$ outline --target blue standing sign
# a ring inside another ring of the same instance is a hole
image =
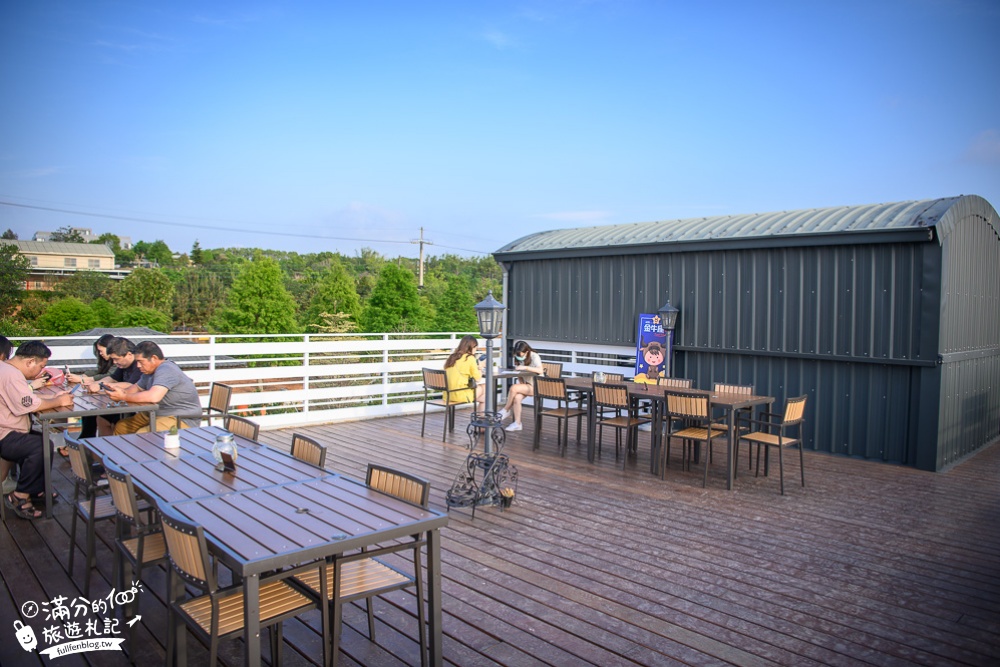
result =
[[[634,382],[641,382],[651,384],[657,383],[659,377],[666,375],[665,363],[667,352],[666,332],[663,327],[659,314],[640,314],[638,322],[635,375]]]

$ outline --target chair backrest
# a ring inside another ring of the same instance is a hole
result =
[[[224,429],[235,435],[257,442],[260,428],[258,424],[248,419],[233,415],[228,414],[224,416]]]
[[[604,372],[604,383],[624,383],[624,373]],[[592,371],[592,379],[599,373],[602,371]]]
[[[624,384],[612,383],[595,383],[593,387],[594,391],[594,401],[597,406],[619,409],[627,409],[629,406],[629,400],[628,389]]]
[[[366,483],[369,487],[415,505],[425,508],[429,507],[430,482],[422,478],[391,468],[377,464],[369,463],[367,468]]]
[[[737,385],[717,382],[713,384],[713,393],[723,393],[745,395],[753,395],[754,391],[754,387],[751,385]]]
[[[72,472],[77,482],[83,484],[89,489],[93,484],[90,463],[87,451],[82,443],[66,436],[65,442],[68,449],[68,456]]]
[[[315,440],[306,436],[293,432],[291,448],[291,455],[297,459],[316,466],[320,468],[324,468],[327,452],[327,448]]]
[[[209,411],[216,411],[223,414],[228,413],[230,405],[232,393],[232,387],[221,383],[213,382],[211,385],[208,406]]]
[[[446,372],[442,370],[423,368],[423,379],[425,391],[448,391]]]
[[[542,363],[545,377],[550,378],[557,378],[561,377],[562,371],[562,363],[556,362],[551,362],[543,361]]]
[[[706,392],[686,392],[672,391],[668,389],[664,393],[667,405],[667,412],[670,416],[683,419],[692,419],[705,420],[710,419],[711,411],[710,395]]]
[[[542,400],[547,399],[558,401],[567,401],[565,382],[562,378],[554,378],[539,376],[535,376],[534,380],[535,382],[534,392],[536,397]]]
[[[807,396],[803,396],[787,399],[783,422],[783,425],[791,425],[801,423],[803,419]]]
[[[109,461],[104,466],[117,515],[135,525],[140,526],[146,525],[142,512],[139,511],[138,502],[131,475]]]
[[[213,593],[217,587],[217,583],[210,559],[207,544],[202,527],[184,520],[165,508],[160,508],[160,515],[169,558],[172,565],[185,581]]]
[[[657,380],[657,384],[662,387],[667,387],[689,389],[693,387],[693,380],[685,378],[663,377],[662,376]]]

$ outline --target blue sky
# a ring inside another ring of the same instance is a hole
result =
[[[22,237],[68,225],[165,242],[173,249],[251,246],[302,252],[376,250],[390,256],[416,256],[420,227],[434,244],[429,254],[490,252],[526,234],[545,229],[933,198],[976,193],[1000,207],[1000,4],[994,0],[660,1],[640,0],[283,2],[32,1],[0,3],[0,228],[11,228]]]

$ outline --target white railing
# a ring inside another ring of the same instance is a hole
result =
[[[151,340],[160,345],[166,357],[178,363],[195,382],[206,405],[211,381],[233,385],[232,412],[251,417],[265,428],[276,428],[291,425],[361,419],[418,412],[422,409],[423,398],[422,367],[440,368],[464,332],[441,333],[406,334],[280,335],[142,336],[134,341]],[[93,368],[92,337],[45,338],[53,353],[50,365],[69,365],[70,370]]]
[[[421,412],[423,403],[422,367],[440,368],[465,332],[409,334],[267,335],[156,335],[136,337],[133,341],[152,340],[161,347],[166,357],[178,363],[197,384],[205,405],[212,381],[233,385],[232,409],[235,414],[250,417],[266,428],[363,419]],[[629,349],[600,346],[568,346],[531,340],[546,360],[564,362],[564,373],[571,374],[598,369],[621,371],[620,365],[628,365]],[[94,367],[93,337],[62,337],[44,339],[54,352],[49,363],[79,371]],[[500,344],[493,347],[499,361]]]

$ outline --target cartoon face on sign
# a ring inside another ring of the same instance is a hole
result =
[[[654,340],[647,343],[641,347],[643,358],[647,365],[646,378],[653,381],[657,380],[660,374],[660,367],[664,361],[665,351],[663,347],[659,342]]]
[[[655,384],[661,376],[668,356],[666,333],[662,326],[659,316],[655,314],[640,314],[636,345],[636,367],[634,381]]]

